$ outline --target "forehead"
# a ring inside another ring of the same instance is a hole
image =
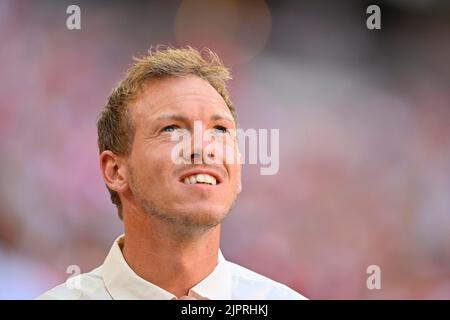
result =
[[[231,118],[231,113],[223,98],[207,81],[196,76],[184,76],[182,77],[171,77],[160,79],[153,79],[147,82],[141,95],[138,99],[132,112],[135,124],[144,121],[149,121],[167,113],[172,113],[183,114],[184,116],[193,120],[198,119],[202,119],[212,114],[221,114]]]

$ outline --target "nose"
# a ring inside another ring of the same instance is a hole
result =
[[[214,152],[213,148],[208,147],[209,143],[208,144],[202,143],[199,147],[193,146],[191,156],[191,163],[194,164],[199,164],[210,163],[214,160],[215,156],[215,152]]]
[[[194,131],[193,138],[191,142],[191,162],[194,164],[199,164],[208,163],[214,160],[215,156],[215,152],[213,144],[214,139],[213,135],[208,132],[204,127],[200,121],[196,121],[194,125]]]

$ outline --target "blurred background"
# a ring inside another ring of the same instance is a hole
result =
[[[242,194],[224,224],[221,250],[228,259],[286,284],[311,299],[450,299],[450,2],[446,1],[331,1],[262,1],[204,0],[126,2],[120,1],[0,1],[0,299],[31,299],[67,279],[67,266],[78,265],[84,273],[102,263],[113,241],[122,231],[122,225],[98,171],[96,120],[113,86],[121,79],[133,56],[144,55],[150,46],[160,44],[206,46],[218,52],[232,69],[234,78],[230,88],[242,128],[280,128],[280,169],[277,175],[261,176],[258,165],[245,165]],[[81,7],[81,30],[68,30],[66,9],[72,3]],[[368,30],[366,9],[372,3],[381,7],[381,30]],[[366,287],[367,269],[371,264],[381,267],[381,290],[370,290]]]

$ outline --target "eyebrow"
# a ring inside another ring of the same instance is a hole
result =
[[[189,118],[183,115],[179,114],[166,114],[168,115],[163,115],[158,117],[156,120],[176,120],[182,122],[189,122]],[[231,122],[234,123],[234,120],[231,118],[230,117],[219,114],[215,114],[210,117],[210,120],[216,121],[219,120],[226,120]]]
[[[231,118],[227,116],[224,116],[219,114],[215,114],[211,116],[210,120],[226,120],[231,122],[234,123],[234,120]]]
[[[188,118],[182,115],[178,114],[166,114],[168,115],[163,115],[158,117],[156,120],[175,120],[183,122],[188,122]]]

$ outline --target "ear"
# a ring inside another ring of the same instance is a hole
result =
[[[127,167],[124,159],[121,157],[108,150],[106,150],[101,153],[99,158],[100,164],[101,173],[104,181],[108,188],[119,193],[124,192],[128,187],[128,176]]]

